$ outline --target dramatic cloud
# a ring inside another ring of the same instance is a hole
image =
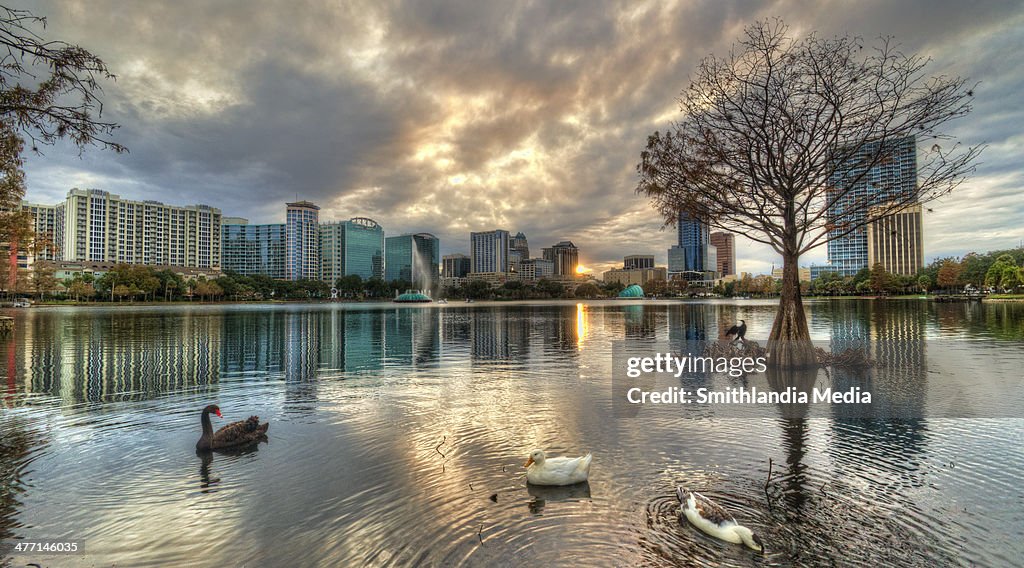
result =
[[[1024,206],[1021,202],[1024,109],[1017,102],[1024,87],[1024,73],[1015,62],[1024,45],[1024,9],[1016,2],[764,2],[488,2],[474,1],[314,2],[192,1],[172,2],[54,1],[25,6],[48,19],[45,36],[78,43],[104,58],[119,79],[105,86],[106,117],[123,125],[116,138],[132,150],[127,156],[88,150],[82,157],[62,145],[28,161],[29,200],[55,203],[72,187],[94,187],[131,197],[180,204],[202,202],[256,222],[282,222],[285,201],[299,197],[320,203],[325,220],[369,215],[383,224],[389,234],[427,230],[441,237],[443,252],[467,252],[469,231],[502,228],[526,233],[534,250],[570,238],[581,248],[583,263],[603,269],[634,253],[655,254],[663,264],[674,235],[635,192],[635,163],[648,134],[679,115],[675,99],[702,56],[726,51],[747,23],[763,18],[781,16],[799,32],[852,33],[868,38],[893,34],[908,50],[931,56],[931,72],[967,75],[977,82],[974,113],[953,128],[965,144],[988,143],[977,175],[926,215],[926,255],[932,257],[1017,245],[1024,237]],[[762,272],[779,260],[770,250],[741,238],[737,243],[740,270]],[[823,248],[805,260],[824,260]],[[966,219],[985,220],[984,229]]]

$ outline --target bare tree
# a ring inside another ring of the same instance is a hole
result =
[[[104,107],[98,96],[102,90],[99,80],[114,78],[103,61],[82,47],[61,41],[45,40],[32,29],[36,26],[45,27],[46,20],[27,11],[0,6],[0,115],[4,127],[27,135],[33,150],[38,150],[38,144],[50,145],[61,139],[68,139],[80,148],[94,144],[120,152],[126,148],[109,138],[118,124],[99,120]]]
[[[100,120],[103,108],[99,95],[102,91],[100,80],[115,79],[102,60],[83,48],[64,42],[43,39],[34,29],[45,27],[46,20],[27,11],[0,6],[0,240],[4,240],[4,233],[13,232],[14,216],[24,192],[23,153],[26,138],[31,144],[31,150],[38,152],[40,145],[51,145],[62,139],[68,139],[80,149],[93,145],[123,153],[127,148],[110,138],[119,125]]]
[[[652,133],[637,168],[640,179],[636,192],[647,196],[668,222],[675,222],[681,212],[772,247],[783,257],[783,284],[779,310],[768,339],[774,366],[803,366],[815,363],[800,292],[798,265],[801,255],[827,242],[862,230],[871,219],[898,211],[909,204],[929,201],[951,192],[969,174],[982,147],[964,147],[940,130],[951,120],[969,113],[973,87],[960,77],[929,77],[924,73],[929,59],[903,53],[891,38],[883,38],[868,48],[856,37],[821,38],[813,33],[803,38],[792,38],[786,25],[779,20],[753,23],[725,58],[705,57],[679,101],[683,117],[665,132]],[[917,184],[872,179],[871,173],[909,145],[919,145]]]

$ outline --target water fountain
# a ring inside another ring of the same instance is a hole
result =
[[[420,252],[420,242],[418,238],[413,238],[412,243],[412,281],[428,294],[433,288],[433,270],[431,267],[430,259]]]
[[[422,254],[419,247],[419,241],[415,236],[412,240],[412,256],[411,279],[415,285],[421,286],[419,290],[408,290],[404,293],[397,296],[394,301],[398,303],[425,303],[433,301],[429,295],[433,285],[432,278],[433,271],[431,268],[429,259]]]

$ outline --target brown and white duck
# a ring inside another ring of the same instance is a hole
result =
[[[208,405],[203,409],[201,417],[202,427],[202,435],[196,445],[196,451],[206,451],[238,447],[267,440],[266,433],[270,424],[266,423],[260,424],[257,416],[250,416],[248,419],[231,423],[214,432],[211,424],[210,413],[222,418],[219,407],[215,405]]]

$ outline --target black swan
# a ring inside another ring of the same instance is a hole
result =
[[[215,405],[208,405],[203,409],[201,417],[202,427],[202,435],[196,445],[196,451],[204,451],[236,447],[267,440],[266,433],[269,427],[268,423],[260,424],[257,416],[251,416],[247,419],[228,424],[214,433],[209,415],[214,412],[218,417],[222,417],[219,407]]]

